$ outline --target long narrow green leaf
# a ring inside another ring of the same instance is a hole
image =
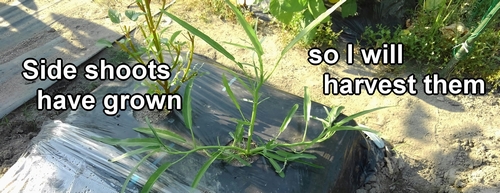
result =
[[[313,164],[313,163],[301,160],[295,160],[294,162],[300,163],[302,164],[316,168],[319,168],[320,169],[325,167],[315,164]]]
[[[343,106],[335,106],[329,111],[324,105],[324,108],[327,114],[327,117],[324,119],[323,119],[313,116],[311,118],[321,121],[324,129],[325,129],[332,126],[333,125],[333,121],[335,121],[335,120],[344,108]]]
[[[328,121],[325,120],[321,118],[315,116],[311,116],[311,118],[319,121],[322,122],[324,128],[326,128],[330,126],[328,122]]]
[[[304,103],[303,107],[304,115],[304,119],[306,123],[306,128],[308,123],[310,119],[311,105],[311,100],[309,90],[307,86],[305,86],[304,89],[304,98],[303,103]]]
[[[255,51],[255,48],[249,46],[245,46],[240,44],[229,42],[223,42],[223,43],[234,46],[236,47],[250,50]]]
[[[188,129],[192,130],[192,112],[191,99],[192,101],[191,92],[192,88],[194,80],[195,79],[190,79],[187,84],[185,90],[182,103],[182,113],[185,125]]]
[[[240,63],[242,66],[254,67],[255,65],[244,62]]]
[[[166,130],[154,129],[159,137],[167,140],[181,142],[181,143],[185,143],[186,141],[183,137],[173,132]],[[151,135],[153,135],[153,131],[149,128],[142,127],[140,128],[134,128],[135,131],[146,134]]]
[[[234,132],[229,132],[230,137],[234,139],[232,140],[236,140],[236,138],[234,134],[232,133]]]
[[[279,165],[273,158],[268,158],[268,159],[275,170],[275,172],[279,174],[280,176],[280,177],[284,178],[285,177],[283,171],[282,172],[282,167],[280,166]]]
[[[267,97],[263,99],[258,102],[257,104],[259,104],[265,101],[271,97]]]
[[[388,106],[384,106],[386,107],[379,107],[372,109],[359,112],[349,116],[336,123],[335,125],[340,126],[356,118],[372,112],[386,108],[390,107]]]
[[[247,161],[243,159],[238,155],[234,154],[230,154],[230,156],[246,166],[251,166],[251,164]]]
[[[166,27],[168,28],[164,28],[159,32],[160,36],[161,38],[164,33],[165,32],[171,28]],[[162,38],[160,39],[164,39],[168,40],[168,38]],[[161,42],[163,43],[167,42],[165,41]]]
[[[300,32],[282,51],[281,54],[282,56],[286,54],[291,48],[305,36],[309,34],[309,32],[315,28],[317,26],[326,18],[331,15],[334,11],[344,3],[347,1],[345,0],[341,0],[338,2],[330,8],[325,12],[320,15],[307,26],[302,30]]]
[[[289,111],[287,115],[282,123],[282,124],[279,131],[280,135],[288,126],[288,125],[290,122],[293,116],[298,108],[299,105],[297,104],[295,104]]]
[[[125,139],[107,138],[94,138],[93,136],[93,139],[110,145],[132,146],[156,146],[160,145],[156,139],[152,138],[129,138]]]
[[[252,43],[259,58],[261,58],[259,57],[264,54],[263,49],[257,36],[251,25],[247,22],[245,18],[242,14],[241,11],[228,0],[225,0],[226,4],[228,4],[233,11],[237,17],[238,22],[241,24],[247,35]]]
[[[328,116],[329,117],[328,122],[331,124],[328,126],[332,126],[331,125],[336,118],[337,120],[337,118],[341,113],[345,107],[343,106],[336,106],[332,108]]]
[[[258,20],[255,20],[254,24],[255,22],[253,30],[255,32],[259,31],[258,30]],[[261,45],[263,41],[261,40],[259,40],[259,42]]]
[[[198,172],[196,176],[195,177],[194,181],[192,183],[191,187],[196,188],[201,179],[204,175],[205,173],[211,165],[219,156],[222,152],[223,151],[220,151],[216,154],[218,155],[212,155],[210,159],[206,161]]]
[[[150,132],[151,130],[153,134],[158,143],[162,145],[163,147],[163,148],[167,149],[168,148],[160,138],[156,131],[151,124],[149,119],[150,118],[146,117],[146,122],[150,130]]]
[[[378,132],[374,130],[365,127],[357,126],[334,126],[327,128],[326,131],[322,132],[320,136],[319,136],[314,140],[316,143],[320,143],[328,139],[335,134],[336,131],[348,130],[363,131],[368,131],[377,134]]]
[[[228,94],[231,100],[235,106],[238,110],[241,110],[241,108],[235,96],[234,95],[225,75],[223,73],[222,77],[222,81],[226,91]]]
[[[213,48],[218,51],[229,59],[233,61],[234,62],[236,62],[234,56],[232,55],[224,48],[221,45],[205,34],[181,19],[177,17],[172,14],[167,12],[163,9],[160,11],[169,17],[187,30],[193,34],[199,37],[203,40]]]
[[[297,159],[314,159],[317,157],[311,154],[301,153],[292,153],[281,150],[277,150],[276,153],[277,154],[284,157],[289,161],[293,161]]]
[[[152,152],[151,152],[147,155],[142,158],[136,165],[134,168],[132,168],[123,185],[122,184],[122,188],[120,192],[120,193],[124,193],[128,184],[135,173],[140,165],[145,161],[152,155],[158,151],[154,151]]]
[[[253,92],[251,88],[246,82],[239,77],[237,75],[235,72],[232,72],[233,76],[234,76],[238,79],[237,80],[247,91],[252,92]]]
[[[304,88],[304,101],[303,108],[304,114],[305,128],[302,141],[305,141],[305,139],[307,135],[308,128],[308,124],[310,120],[311,104],[311,100],[308,88],[306,85]]]
[[[284,162],[286,159],[283,157],[276,154],[269,152],[267,152],[263,154],[264,156],[270,158],[275,159],[279,161]]]
[[[135,150],[129,151],[128,152],[121,155],[110,160],[110,162],[115,162],[122,159],[135,155],[146,152],[154,150],[160,149],[160,146],[149,146],[147,147],[143,147]]]
[[[169,43],[172,44],[173,44],[178,35],[183,31],[180,30],[175,32],[171,35],[171,36],[169,40]]]
[[[171,166],[177,162],[167,162],[165,163],[164,163],[149,177],[147,181],[143,187],[141,191],[141,193],[149,193],[152,187],[157,180],[161,175],[164,172]]]
[[[244,135],[243,128],[244,122],[240,121],[238,121],[235,131],[235,138],[234,140],[235,144],[238,144],[243,141],[243,133]]]

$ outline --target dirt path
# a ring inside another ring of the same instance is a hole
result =
[[[65,80],[55,83],[51,81],[26,81],[21,75],[23,61],[27,58],[46,58],[47,63],[53,63],[56,58],[61,58],[64,64],[71,63],[76,65],[97,62],[97,58],[88,60],[101,50],[103,46],[96,46],[96,41],[101,38],[111,39],[120,37],[118,25],[112,25],[107,15],[107,6],[90,0],[78,1],[78,3],[66,0],[54,1],[39,0],[35,1],[31,0],[0,0],[0,129],[0,177],[13,165],[29,144],[30,139],[37,135],[44,121],[55,118],[62,112],[54,111],[37,111],[36,102],[33,98],[36,94],[36,89],[51,87],[45,90],[47,94],[68,93],[74,94],[90,92],[99,85],[99,81],[88,81],[83,79],[83,69],[80,65],[78,78],[71,81]],[[101,57],[105,57],[108,61],[117,62],[118,55],[106,51],[101,53]],[[122,5],[121,9],[127,7]]]
[[[369,95],[364,92],[359,95],[323,95],[323,74],[328,73],[338,78],[375,77],[374,66],[365,66],[357,59],[354,65],[350,66],[344,63],[343,57],[338,64],[331,66],[312,66],[307,61],[307,49],[295,48],[290,51],[282,61],[281,65],[269,82],[277,88],[299,96],[303,96],[303,86],[309,86],[313,100],[326,105],[342,105],[346,107],[345,114],[351,114],[367,109],[382,106],[393,106],[358,119],[357,122],[368,126],[380,132],[381,137],[385,139],[390,150],[385,162],[380,164],[379,173],[374,177],[369,179],[369,184],[357,191],[360,193],[371,192],[500,192],[500,165],[499,161],[500,151],[500,121],[497,117],[500,112],[500,98],[498,94],[484,96],[442,95],[429,96],[423,93],[422,74],[416,74],[418,95],[383,95],[379,94]],[[4,170],[13,164],[31,137],[35,136],[44,119],[56,117],[57,113],[36,111],[34,106],[36,102],[32,100],[6,117],[8,121],[0,123],[0,136],[6,136],[9,145],[1,144],[0,161]],[[202,5],[201,0],[187,1],[177,1],[170,11],[189,22],[216,40],[237,43],[242,43],[245,38],[242,28],[232,22],[222,20],[195,5]],[[283,47],[281,29],[271,26],[258,32],[259,37],[265,37],[264,46],[266,64],[272,64],[275,60]],[[92,90],[92,86],[83,79],[70,82],[62,82],[50,88],[51,92],[73,93]],[[216,60],[227,66],[233,66],[230,62],[198,38],[195,52]],[[250,60],[252,55],[244,50],[229,46],[224,46],[239,59]],[[171,32],[182,29],[173,22]],[[407,74],[398,76],[406,78]]]
[[[50,80],[40,81],[35,80],[31,81],[25,79],[22,75],[24,61],[29,58],[35,59],[36,63],[44,63],[42,57],[48,65],[58,60],[62,65],[71,64],[78,66],[102,50],[104,46],[96,45],[97,40],[102,38],[115,40],[122,36],[119,25],[113,25],[107,16],[107,8],[90,0],[77,1],[65,0],[54,1],[38,0],[26,0],[10,1],[2,0],[0,4],[0,56],[0,111],[0,118],[9,113],[35,96],[37,88],[45,89],[55,82]],[[134,24],[126,19],[123,23]]]

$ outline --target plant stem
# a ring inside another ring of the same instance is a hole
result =
[[[197,147],[192,149],[188,151],[169,152],[167,153],[171,154],[188,154],[199,151],[203,150],[214,149],[222,149],[220,148],[235,150],[241,152],[246,152],[246,150],[239,147],[233,146],[199,146]],[[261,149],[258,150],[262,150],[266,147],[257,147]]]
[[[190,68],[191,68],[191,65],[193,60],[194,44],[194,36],[192,35],[188,32],[189,39],[191,44],[190,47],[189,57],[187,66],[186,71],[184,74],[182,80],[181,78],[181,82],[185,82]]]
[[[310,141],[305,141],[307,142],[303,142],[288,144],[280,144],[277,146],[284,147],[293,147],[302,146],[314,144],[316,142]]]
[[[157,31],[157,27],[159,26],[155,26],[155,24],[153,20],[153,16],[151,12],[150,3],[150,1],[146,1],[146,11],[147,17],[146,17],[149,29],[153,36],[153,42],[156,49],[156,54],[158,59],[160,63],[163,63],[164,61],[163,55],[160,42],[158,36]]]
[[[255,124],[256,119],[257,111],[259,96],[259,92],[261,85],[262,87],[262,82],[258,82],[255,89],[253,91],[253,100],[252,113],[251,117],[250,122],[247,140],[246,153],[249,154],[250,154],[250,152],[252,140]]]

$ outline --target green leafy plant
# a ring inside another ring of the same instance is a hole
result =
[[[279,21],[286,25],[291,25],[294,17],[299,17],[299,23],[302,29],[303,29],[310,24],[323,13],[327,10],[327,8],[323,0],[271,0],[269,6],[269,10],[272,15]],[[356,0],[330,0],[331,3],[337,3],[337,2],[342,4],[342,16],[347,17],[355,14],[357,10]],[[314,40],[316,36],[317,26],[315,26],[314,29],[304,36],[304,41],[307,46]],[[330,21],[330,16],[328,16],[320,22],[324,24]]]
[[[362,37],[362,39],[363,39],[367,40],[369,45],[373,45],[375,47],[382,47],[383,44],[389,42],[393,41],[393,37],[389,28],[380,24],[378,24],[375,29],[370,28],[372,27],[367,27]]]
[[[162,12],[190,32],[203,40],[238,66],[244,77],[240,77],[236,72],[226,69],[231,74],[236,77],[237,81],[252,94],[252,109],[250,118],[245,116],[237,99],[231,89],[225,75],[222,76],[222,82],[233,104],[242,116],[235,120],[236,126],[234,132],[229,133],[233,138],[232,143],[225,145],[206,145],[197,143],[193,130],[191,99],[191,91],[193,84],[193,80],[189,81],[184,93],[183,108],[182,113],[185,125],[191,133],[191,142],[182,137],[166,130],[155,128],[148,121],[148,128],[136,128],[135,131],[154,136],[150,138],[115,139],[107,138],[94,138],[100,141],[111,145],[130,146],[140,146],[137,150],[130,151],[111,161],[116,161],[132,155],[148,152],[147,157],[156,152],[164,152],[175,155],[182,155],[177,161],[163,163],[148,179],[141,192],[149,192],[160,175],[175,164],[193,153],[203,153],[208,157],[207,161],[201,166],[191,185],[195,189],[208,168],[217,160],[228,162],[236,161],[247,166],[251,166],[251,156],[262,156],[266,158],[279,176],[285,177],[284,168],[291,162],[297,162],[309,165],[313,167],[320,167],[306,160],[315,159],[314,155],[306,152],[311,146],[329,139],[339,130],[362,130],[375,132],[365,127],[344,125],[350,121],[369,113],[386,107],[377,108],[360,112],[336,121],[345,107],[337,106],[330,109],[325,107],[327,116],[323,118],[311,116],[311,98],[307,87],[304,87],[303,116],[305,123],[302,139],[295,142],[283,142],[279,140],[281,134],[285,131],[299,107],[298,103],[293,105],[282,122],[277,135],[265,142],[255,140],[254,135],[254,130],[257,120],[258,106],[267,99],[261,99],[260,89],[271,76],[279,64],[281,60],[291,48],[319,24],[325,18],[341,5],[341,1],[320,15],[299,33],[283,50],[270,71],[264,71],[264,63],[262,58],[264,51],[255,31],[236,6],[226,0],[226,3],[230,6],[247,35],[252,45],[245,45],[231,44],[254,52],[256,57],[252,63],[240,62],[222,46],[205,34],[176,16],[162,9]],[[322,123],[323,129],[321,133],[312,139],[306,139],[310,120],[316,120]],[[189,150],[185,151],[166,146],[163,140],[179,143],[189,144]],[[124,189],[136,169],[146,159],[142,159],[131,172],[127,178],[123,187]],[[248,72],[246,66],[249,66],[252,72]]]
[[[375,47],[380,47],[382,43],[400,43],[404,44],[404,56],[406,60],[415,63],[416,69],[423,71],[417,73],[432,73],[442,71],[460,47],[459,47],[479,24],[491,6],[497,5],[498,0],[486,1],[463,0],[449,1],[435,0],[437,1],[421,1],[410,26],[406,29],[400,29],[391,35],[388,29],[380,26],[376,29],[367,29],[363,35],[363,39],[371,45]],[[495,17],[478,37],[477,37],[472,49],[468,50],[468,57],[461,59],[454,68],[450,77],[463,78],[482,78],[490,83],[494,87],[500,86],[499,82],[500,78],[500,67],[497,65],[500,60],[500,41],[499,37],[500,21],[499,17]],[[446,26],[450,26],[459,22],[463,23],[464,27],[468,28],[468,33],[464,34],[456,33],[451,33],[451,36],[446,36],[443,31]],[[399,68],[398,66],[387,66],[384,70]]]
[[[168,28],[162,28],[162,19],[164,14],[160,12],[156,17],[151,7],[151,0],[136,0],[136,4],[140,10],[139,12],[132,10],[128,10],[123,14],[129,19],[137,23],[138,32],[143,39],[144,43],[140,43],[139,38],[134,38],[130,26],[124,25],[120,27],[125,37],[115,42],[118,46],[132,58],[142,65],[148,65],[148,61],[143,61],[143,55],[147,55],[149,60],[153,59],[159,63],[168,63],[171,69],[176,73],[167,80],[157,80],[153,82],[147,79],[143,81],[142,85],[148,87],[148,93],[165,94],[177,93],[183,84],[197,75],[196,71],[192,69],[192,63],[194,51],[194,36],[190,34],[184,35],[188,42],[177,41],[177,37],[181,35],[181,31],[177,31],[167,38],[163,36]],[[122,21],[122,14],[113,9],[108,9],[108,16],[113,23],[120,24]],[[111,48],[113,43],[105,39],[100,39],[97,43]],[[166,4],[166,0],[161,0],[161,9],[166,9],[169,5]],[[181,55],[186,46],[188,50],[184,59]],[[165,61],[165,52],[169,55],[172,61]],[[139,19],[143,16],[143,20]]]
[[[324,47],[326,46],[332,48],[337,48],[337,41],[339,36],[342,32],[334,32],[331,27],[332,25],[332,21],[328,21],[319,24],[316,28],[314,33],[314,30],[310,32],[312,36],[307,36],[302,39],[302,41],[298,42],[298,46],[302,47],[307,49],[311,47]],[[304,23],[302,19],[303,18],[301,14],[295,14],[290,24],[286,25],[279,25],[284,33],[282,34],[281,43],[285,44],[292,40],[295,36],[297,34],[304,28]]]

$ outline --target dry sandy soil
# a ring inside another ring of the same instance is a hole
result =
[[[328,66],[324,64],[317,66],[310,65],[307,61],[307,48],[294,48],[284,58],[269,83],[277,88],[299,96],[303,96],[303,86],[309,86],[313,100],[326,105],[341,105],[346,107],[345,114],[351,114],[367,109],[383,106],[395,106],[361,117],[356,121],[380,132],[380,136],[385,139],[388,151],[384,162],[379,163],[379,169],[376,176],[369,179],[369,183],[359,189],[357,193],[370,192],[450,192],[500,192],[500,118],[500,97],[498,92],[482,96],[466,95],[425,95],[421,81],[424,74],[415,73],[418,82],[416,87],[419,92],[415,95],[382,95],[378,93],[370,95],[365,92],[359,95],[323,95],[323,74],[328,73],[337,78],[375,77],[376,66],[362,64],[357,57],[354,65],[347,65],[343,57],[337,65]],[[16,161],[23,152],[31,138],[36,135],[45,120],[56,118],[60,112],[37,111],[35,107],[37,101],[31,100],[4,118],[0,125],[0,176]],[[201,8],[202,4],[200,0],[187,3],[179,0],[171,8],[171,12],[186,20],[216,40],[244,44],[245,34],[241,27],[230,21],[225,21]],[[271,66],[284,46],[282,30],[272,25],[260,27],[258,37],[266,37],[263,46],[265,52],[264,61]],[[88,92],[97,86],[98,82],[89,82],[82,79],[72,81],[60,81],[49,89],[49,93],[67,93]],[[234,65],[199,39],[197,39],[195,52],[213,59],[227,66]],[[229,46],[225,47],[240,60],[250,60],[252,55],[248,51]],[[107,51],[90,60],[89,63],[101,57],[110,57],[111,52]],[[172,30],[181,29],[177,24],[171,23]],[[396,76],[405,78],[409,75],[400,74]],[[403,65],[412,65],[410,62]]]

